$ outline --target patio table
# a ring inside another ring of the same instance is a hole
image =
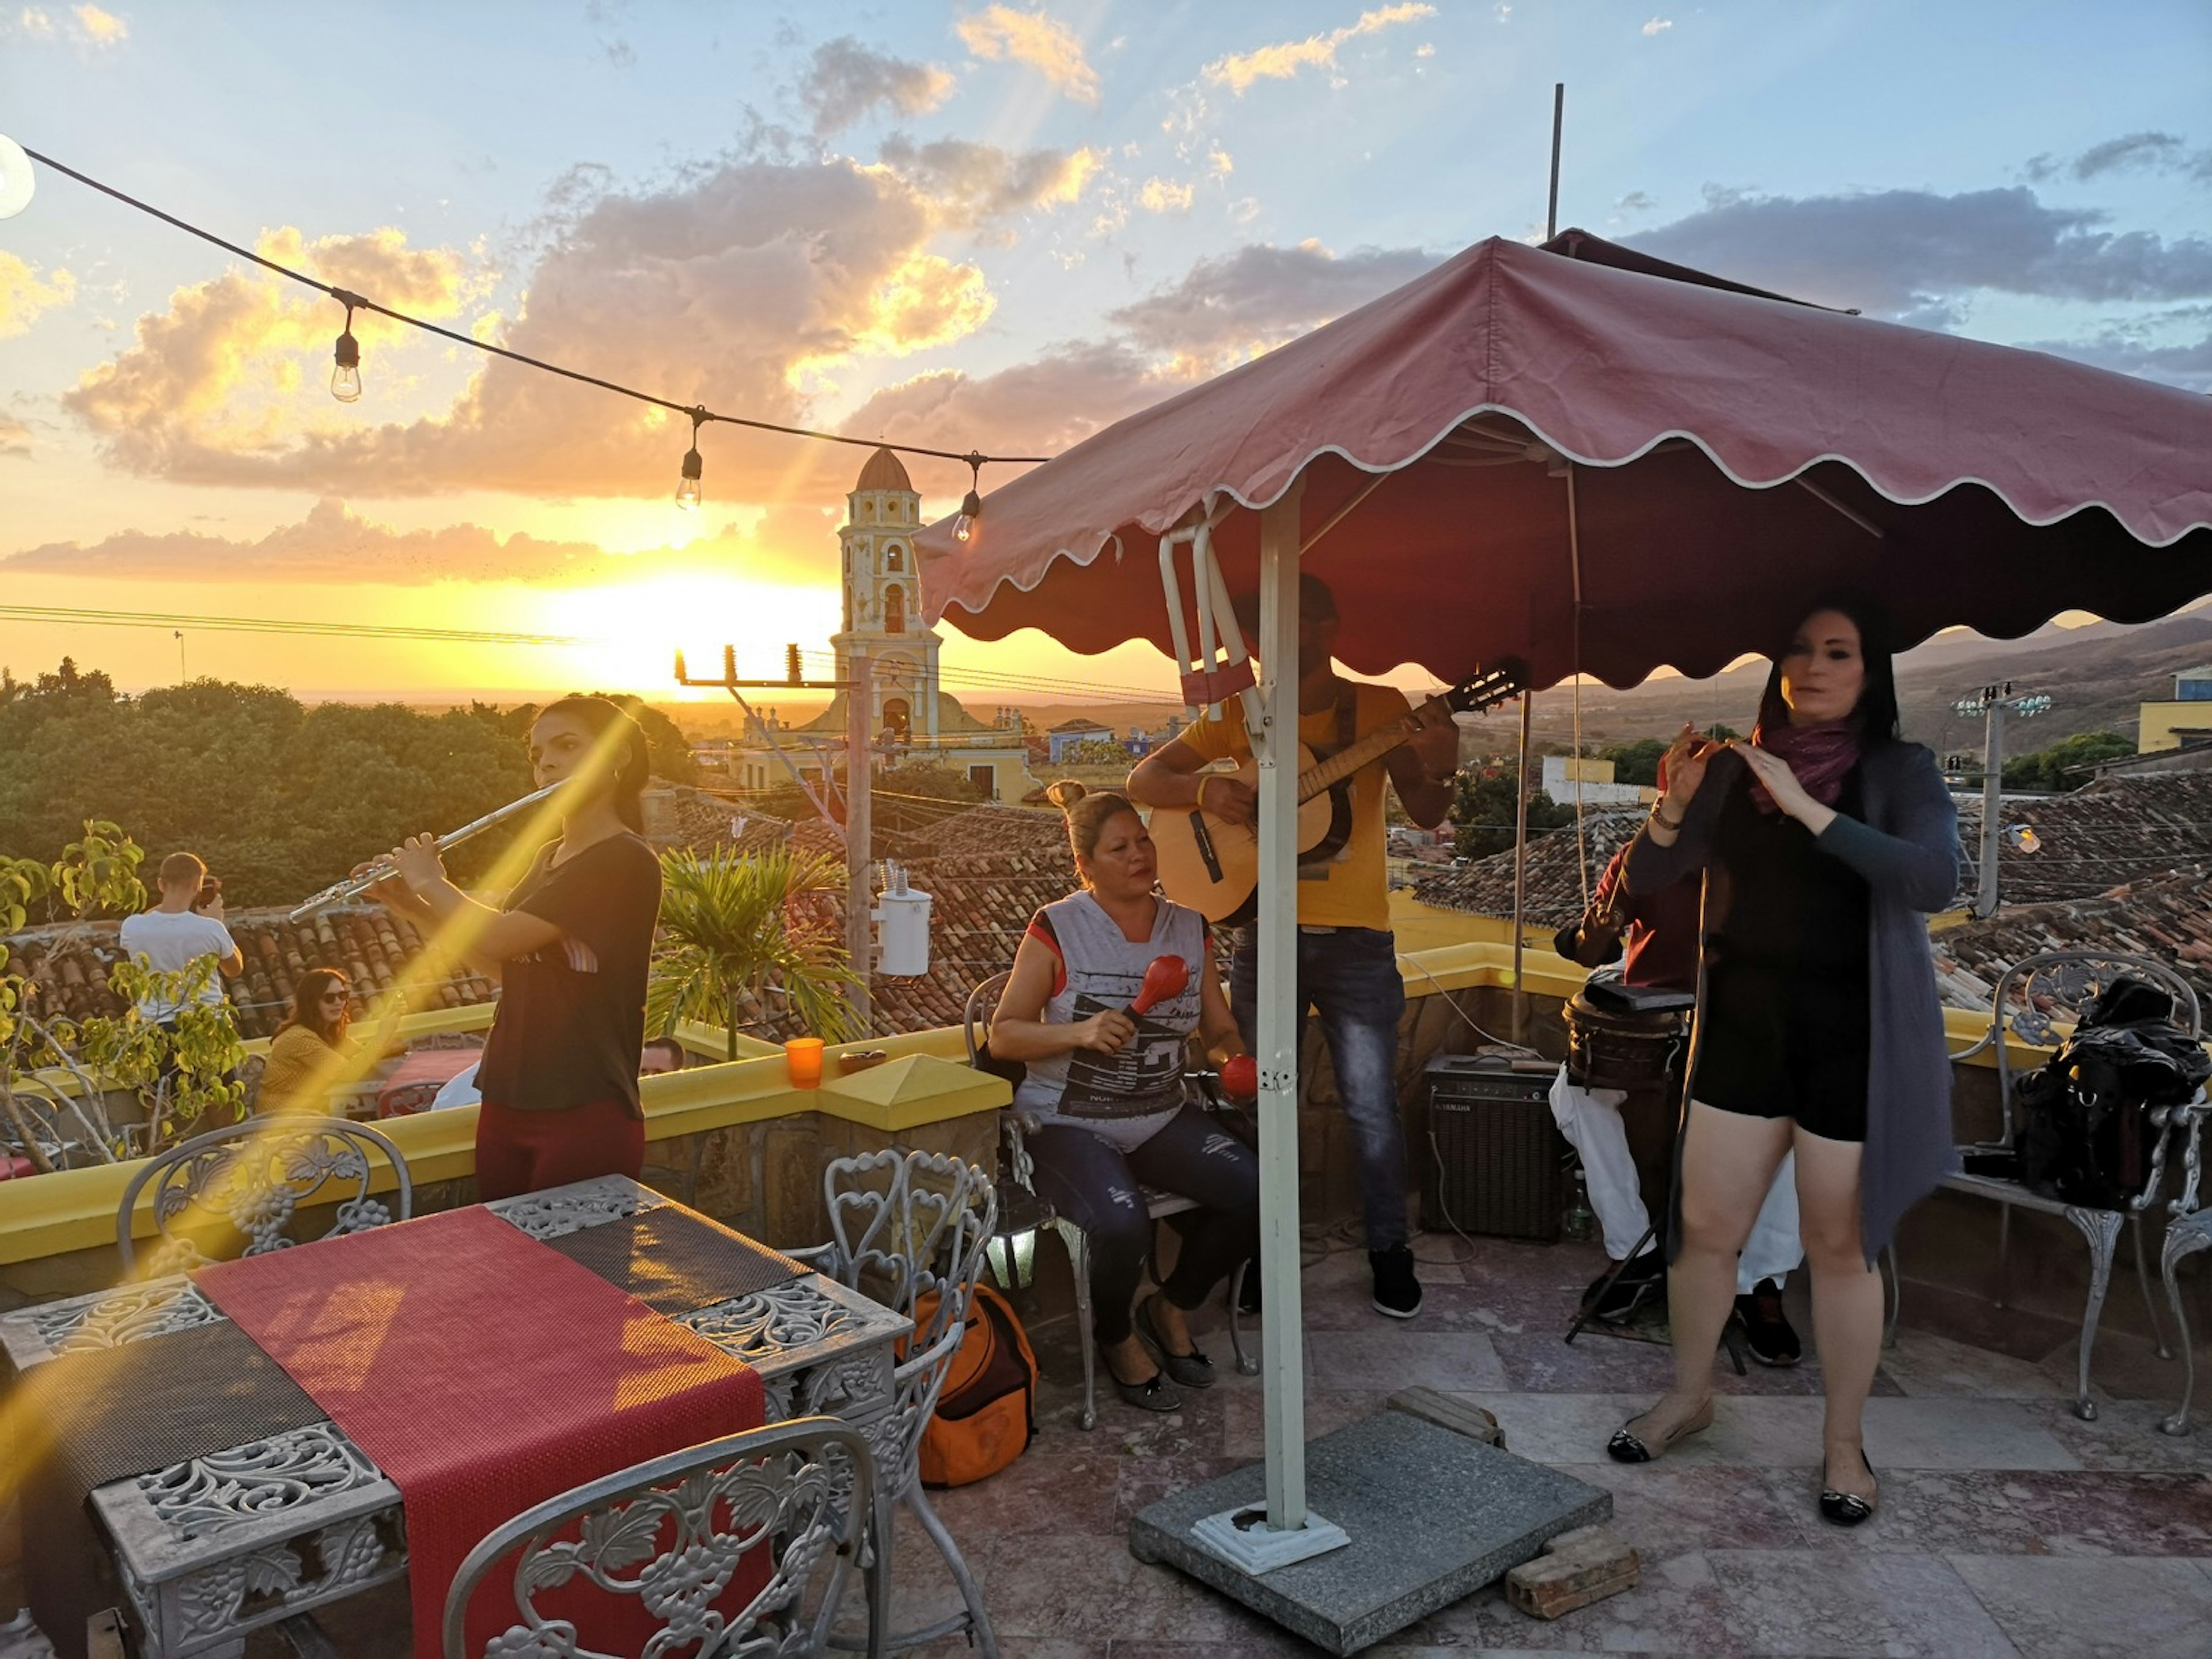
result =
[[[324,1421],[99,1487],[89,1499],[95,1521],[107,1536],[149,1654],[168,1659],[242,1655],[246,1633],[404,1576],[407,1569],[401,1491],[335,1423]],[[765,1388],[769,1420],[827,1412],[875,1433],[891,1432],[893,1344],[910,1330],[910,1321],[820,1274],[807,1271],[780,1284],[668,1312],[668,1316],[754,1368]],[[110,1348],[222,1321],[225,1316],[191,1280],[179,1274],[0,1316],[0,1349],[20,1371],[73,1352]],[[628,1178],[609,1176],[483,1206],[535,1239],[550,1240],[676,1204]]]

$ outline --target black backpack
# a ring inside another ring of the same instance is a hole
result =
[[[2021,1080],[2016,1097],[2022,1117],[2015,1135],[2022,1183],[2040,1195],[2083,1207],[2122,1211],[2142,1193],[2160,1129],[2150,1121],[2152,1109],[2185,1103],[2212,1075],[2212,1054],[2172,1023],[2173,999],[2163,989],[2138,979],[2123,976],[2088,1004],[2074,1034],[2042,1068]]]

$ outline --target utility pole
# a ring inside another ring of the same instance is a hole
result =
[[[865,1029],[872,1012],[867,978],[873,964],[872,869],[872,759],[869,744],[872,700],[870,662],[864,653],[850,657],[848,678],[812,682],[804,678],[799,646],[787,647],[787,675],[781,680],[739,678],[737,672],[734,647],[724,647],[721,677],[712,678],[690,677],[683,653],[675,653],[674,678],[679,685],[718,687],[729,691],[825,821],[833,822],[828,802],[835,786],[824,769],[823,793],[818,796],[772,732],[758,720],[741,692],[745,689],[826,690],[848,695],[846,820],[844,835],[848,878],[847,902],[847,942],[852,964],[861,982],[852,1001]]]
[[[179,659],[179,685],[185,684],[187,680],[185,660],[185,636],[181,630],[172,630],[177,643]]]
[[[865,1033],[872,1018],[871,976],[873,966],[872,825],[871,728],[872,721],[872,664],[866,653],[855,650],[848,657],[847,750],[847,942],[849,961],[858,978],[851,1001]]]
[[[1983,817],[1978,857],[1978,884],[1973,914],[1979,920],[1995,915],[1999,904],[1998,861],[2002,838],[2001,806],[2004,714],[2009,708],[2025,720],[2047,711],[2053,704],[2049,695],[2015,693],[2011,681],[1986,684],[1978,694],[1954,703],[1954,712],[1963,715],[1983,714],[1985,723],[1983,769]]]

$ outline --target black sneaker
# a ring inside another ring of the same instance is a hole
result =
[[[1408,1246],[1401,1244],[1384,1250],[1369,1252],[1374,1279],[1373,1307],[1380,1313],[1396,1319],[1411,1319],[1419,1313],[1423,1299],[1423,1291],[1415,1276],[1413,1255]]]
[[[1664,1253],[1655,1247],[1632,1257],[1607,1283],[1606,1274],[1593,1281],[1583,1293],[1582,1306],[1595,1318],[1614,1320],[1623,1318],[1655,1297],[1664,1298],[1667,1267]]]
[[[1781,1284],[1770,1278],[1758,1282],[1749,1294],[1739,1295],[1735,1301],[1735,1315],[1741,1326],[1751,1358],[1765,1366],[1781,1368],[1796,1365],[1802,1358],[1802,1343],[1784,1310]]]

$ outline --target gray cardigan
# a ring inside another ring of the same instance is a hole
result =
[[[1920,745],[1884,741],[1866,750],[1860,769],[1865,821],[1839,814],[1814,843],[1863,877],[1870,891],[1869,1124],[1862,1170],[1862,1239],[1869,1263],[1890,1242],[1901,1215],[1957,1167],[1950,1109],[1951,1073],[1925,919],[1954,901],[1959,879],[1955,806],[1930,751]],[[1630,845],[1625,867],[1632,892],[1654,891],[1706,866],[1721,806],[1747,767],[1732,750],[1713,760],[1672,846],[1662,847],[1643,832]],[[1688,1097],[1695,1099],[1698,1056],[1692,1054]]]

